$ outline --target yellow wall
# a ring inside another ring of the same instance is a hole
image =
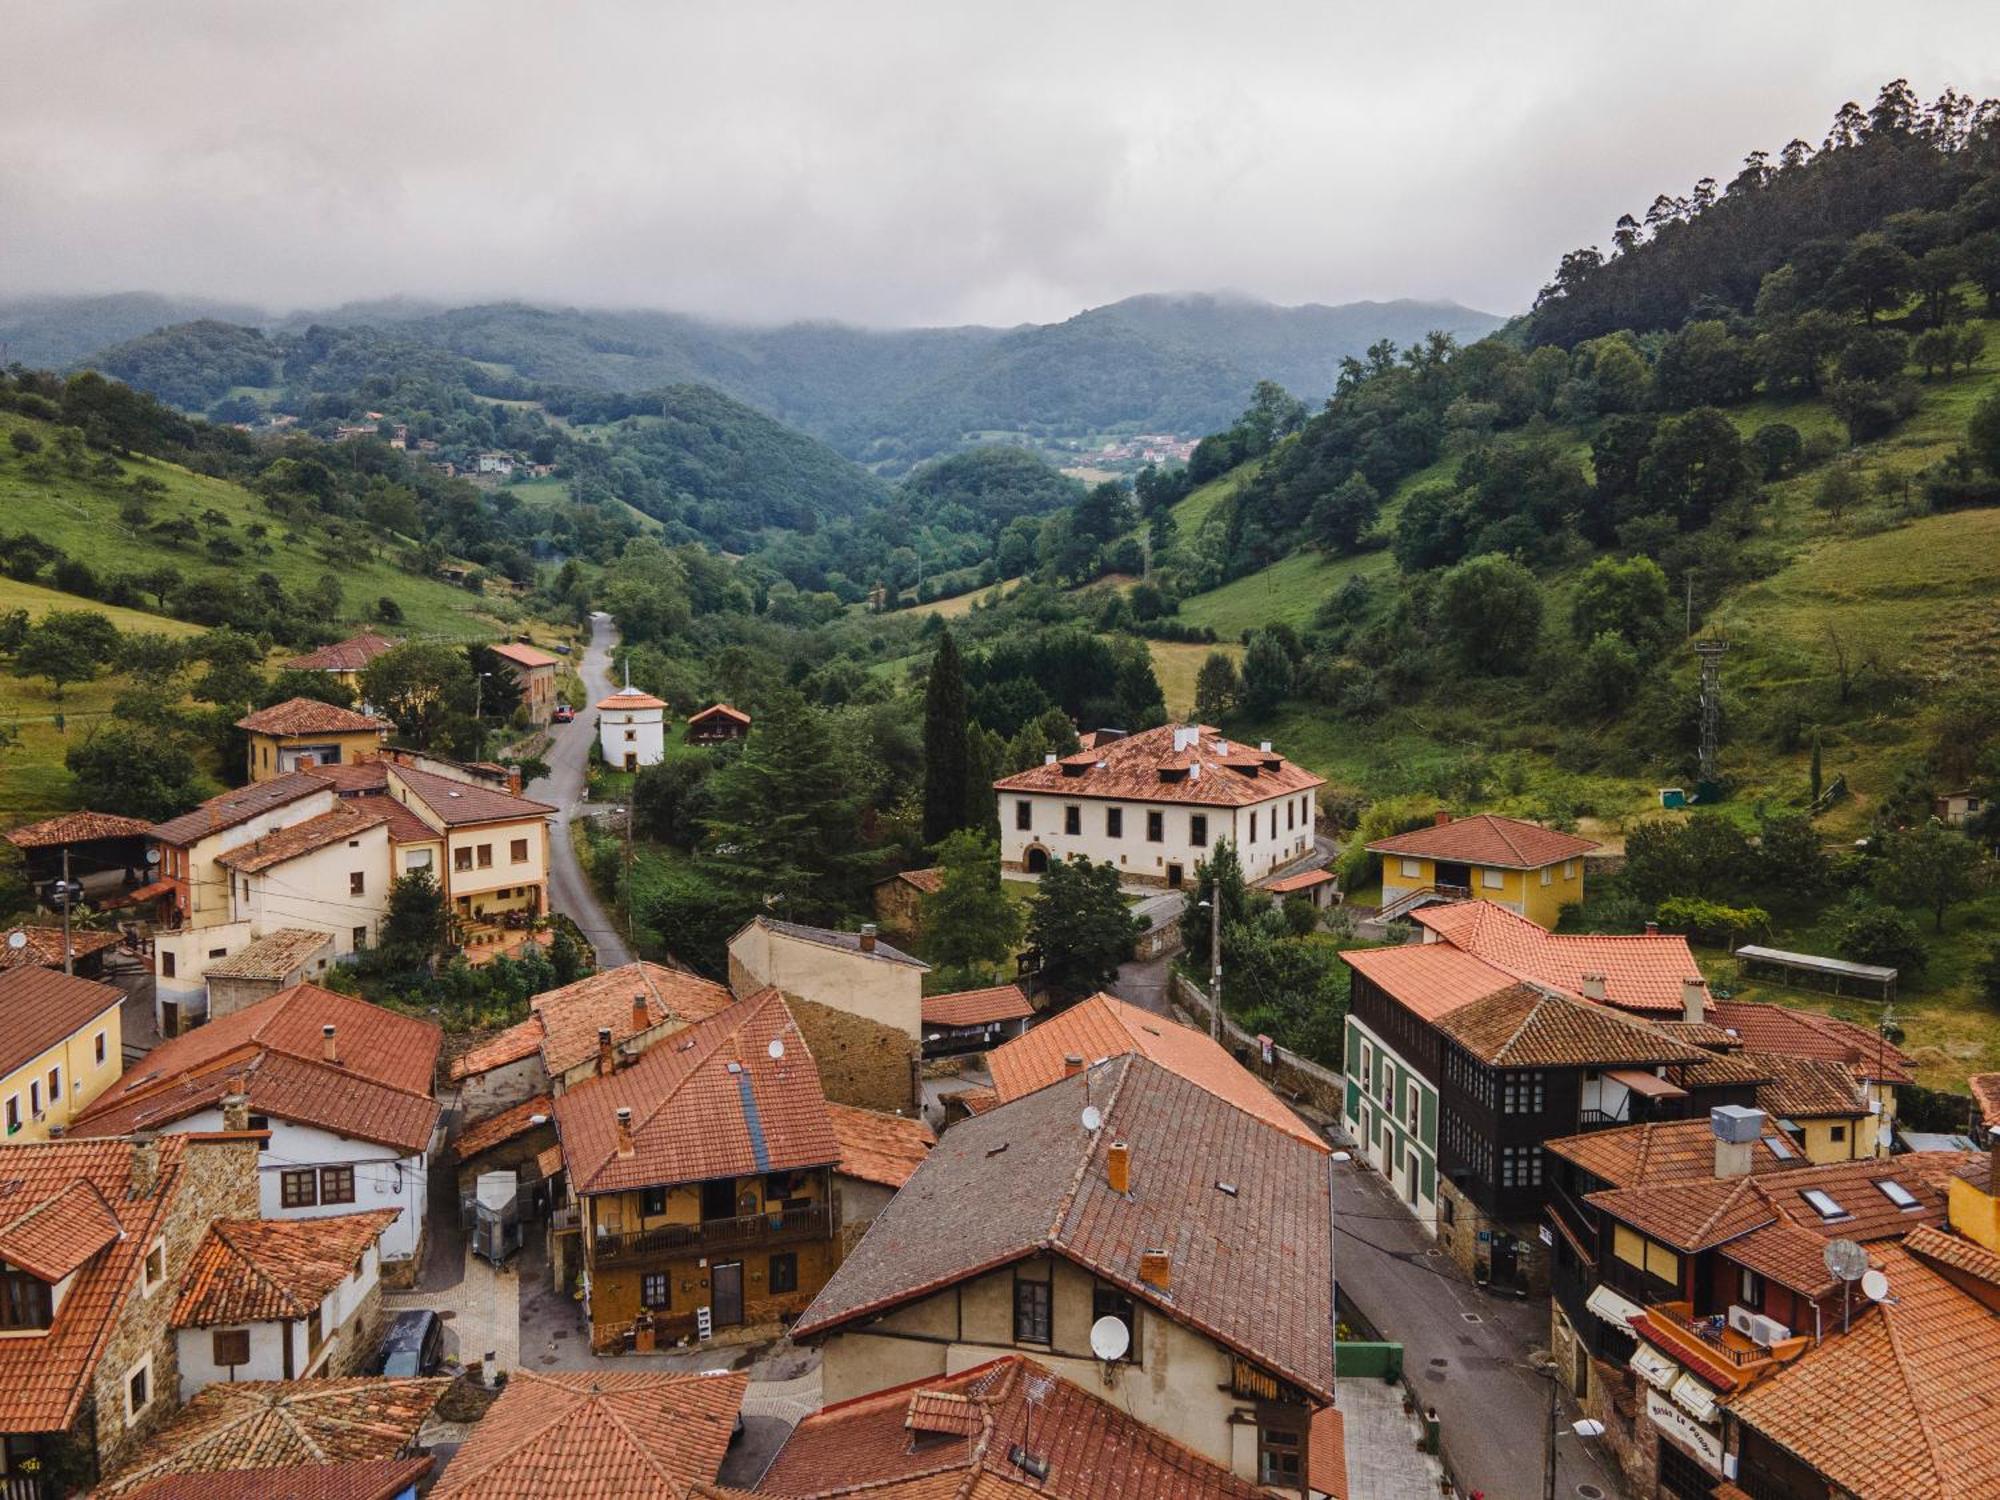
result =
[[[1471,867],[1471,897],[1493,901],[1553,929],[1564,906],[1583,901],[1583,860],[1579,858],[1530,871]],[[1384,904],[1395,899],[1398,894],[1436,884],[1435,862],[1426,858],[1410,859],[1392,854],[1382,856]],[[1487,875],[1497,877],[1498,884],[1488,884]],[[1406,864],[1416,873],[1407,873]]]
[[[1873,1114],[1844,1119],[1811,1119],[1798,1122],[1803,1136],[1802,1147],[1807,1158],[1816,1165],[1876,1156],[1877,1122]],[[1844,1139],[1836,1141],[1833,1137],[1834,1128],[1843,1128]]]
[[[248,733],[248,767],[251,782],[273,779],[285,773],[279,766],[279,748],[318,745],[339,745],[341,763],[352,763],[363,755],[372,753],[382,745],[381,731],[368,730],[325,734],[282,736]]]
[[[61,1042],[0,1079],[0,1133],[5,1130],[5,1104],[11,1098],[17,1099],[21,1129],[3,1138],[12,1144],[46,1140],[50,1125],[65,1126],[120,1076],[123,1064],[120,1002],[112,1001],[103,1012]],[[31,1111],[30,1081],[41,1082],[43,1118],[37,1122]],[[53,1101],[47,1095],[47,1074],[59,1066],[62,1086],[61,1096]],[[99,1065],[95,1060],[95,1038],[100,1032],[105,1035],[105,1061]]]
[[[1948,1182],[1948,1222],[1952,1229],[1992,1252],[2000,1255],[2000,1197],[1979,1189],[1963,1179],[1954,1177]]]

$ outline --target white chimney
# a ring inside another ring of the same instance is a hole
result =
[[[1044,764],[1052,766],[1058,763],[1058,757],[1056,753],[1045,753]]]
[[[1609,1001],[1605,975],[1601,973],[1586,973],[1581,976],[1581,992],[1588,999],[1599,1002]]]
[[[1175,728],[1172,742],[1174,752],[1179,753],[1191,749],[1198,741],[1198,729],[1194,727],[1182,726]]]
[[[1697,976],[1683,979],[1683,1020],[1688,1023],[1698,1023],[1704,1020],[1706,994],[1703,980]]]
[[[1269,740],[1262,740],[1259,745],[1261,753],[1269,754],[1273,752],[1273,742]]]
[[[1722,1105],[1710,1109],[1711,1129],[1715,1139],[1714,1175],[1718,1178],[1746,1177],[1751,1171],[1754,1145],[1763,1132],[1766,1117],[1762,1110],[1744,1106]]]

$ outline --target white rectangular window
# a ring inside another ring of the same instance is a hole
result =
[[[1481,884],[1487,888],[1500,888],[1504,886],[1504,872],[1494,869],[1482,869],[1481,874]]]
[[[1565,880],[1573,879],[1575,874],[1575,860],[1564,861],[1563,870],[1563,876]]]
[[[1545,866],[1540,869],[1540,884],[1544,886],[1552,885],[1553,878],[1553,867]]]
[[[1421,876],[1422,866],[1420,861],[1406,858],[1399,861],[1399,870],[1401,875],[1406,878],[1417,878]]]

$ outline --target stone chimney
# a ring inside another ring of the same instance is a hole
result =
[[[1699,1023],[1704,1021],[1706,997],[1704,981],[1699,976],[1682,979],[1683,1020],[1687,1023]]]
[[[152,1132],[134,1132],[131,1137],[128,1194],[131,1199],[142,1199],[151,1196],[157,1186],[159,1171],[159,1144]]]
[[[634,993],[632,1002],[631,1021],[632,1030],[636,1033],[648,1029],[651,1024],[645,993]]]
[[[861,925],[858,935],[859,950],[864,953],[871,953],[875,951],[877,940],[877,926],[871,923]]]
[[[1434,814],[1434,826],[1442,827],[1451,823],[1452,815],[1448,809],[1437,809]]]
[[[522,789],[522,780],[519,766],[507,767],[506,782],[508,791],[511,795],[520,796]]]
[[[1112,1142],[1107,1149],[1106,1158],[1107,1180],[1111,1190],[1121,1195],[1130,1195],[1131,1152],[1128,1143],[1120,1140]]]
[[[615,1057],[612,1028],[607,1026],[598,1029],[597,1071],[599,1076],[609,1076],[615,1071]]]
[[[1762,1110],[1743,1106],[1724,1105],[1713,1107],[1710,1112],[1711,1127],[1715,1140],[1714,1176],[1723,1179],[1746,1176],[1751,1172],[1753,1147],[1763,1131],[1766,1116]]]
[[[1063,1077],[1072,1077],[1083,1071],[1084,1061],[1080,1054],[1065,1054]]]
[[[224,1129],[233,1132],[247,1131],[249,1127],[249,1097],[239,1090],[233,1090],[220,1100]]]
[[[631,1128],[632,1114],[630,1107],[620,1106],[615,1111],[616,1155],[621,1158],[629,1158],[634,1155],[635,1147]]]
[[[1162,1292],[1168,1292],[1171,1288],[1171,1258],[1169,1252],[1162,1248],[1149,1248],[1142,1251],[1139,1270],[1140,1280]]]
[[[313,754],[304,754],[297,757],[294,764],[294,769],[303,770],[314,768],[320,763],[317,756]]]
[[[1583,973],[1581,977],[1581,992],[1589,1000],[1600,1002],[1608,1002],[1608,994],[1605,975],[1601,973]]]
[[[326,1062],[338,1066],[340,1061],[336,1035],[337,1029],[333,1023],[327,1023],[322,1026],[322,1057]]]

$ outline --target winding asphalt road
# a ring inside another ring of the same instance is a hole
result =
[[[634,955],[598,900],[576,854],[569,825],[584,797],[590,744],[596,730],[596,710],[581,705],[576,718],[571,724],[551,726],[551,747],[546,757],[550,773],[530,784],[526,795],[558,807],[550,837],[550,908],[568,914],[595,947],[601,969],[629,963]],[[611,617],[601,612],[593,615],[591,638],[577,667],[584,686],[586,704],[594,704],[612,692],[608,655],[617,635]]]

